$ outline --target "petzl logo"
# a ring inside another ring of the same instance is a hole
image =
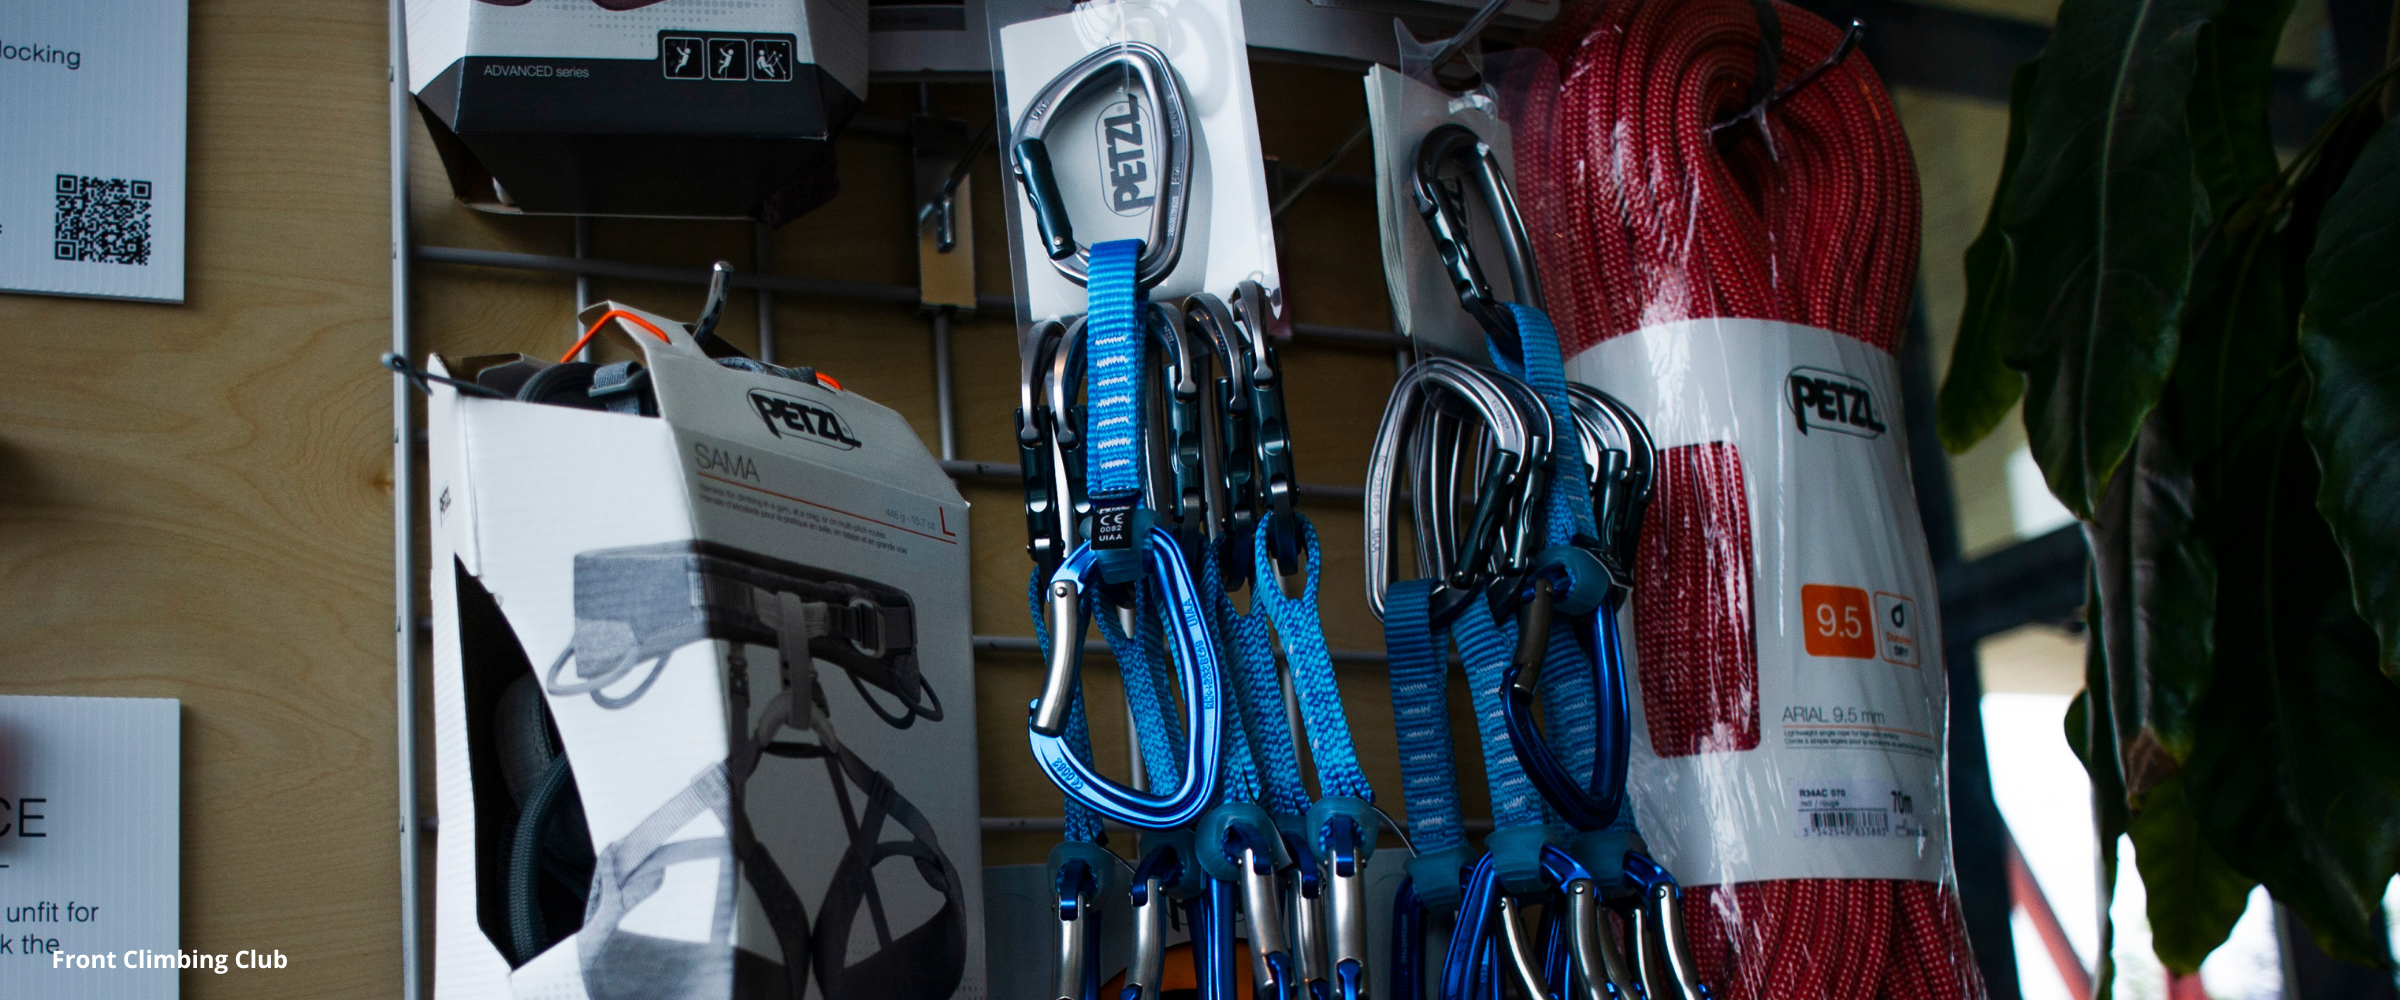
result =
[[[841,450],[857,449],[861,444],[836,412],[819,404],[760,389],[751,389],[748,395],[754,409],[769,431],[778,438],[798,437]]]
[[[1800,367],[1791,371],[1788,378],[1788,400],[1798,430],[1805,435],[1815,428],[1868,438],[1880,436],[1887,429],[1876,409],[1872,395],[1866,383],[1850,375],[1811,367]]]
[[[1147,158],[1147,127],[1140,97],[1128,93],[1124,99],[1105,108],[1097,121],[1099,153],[1102,171],[1109,188],[1108,198],[1110,210],[1121,216],[1134,216],[1150,209],[1156,200]]]

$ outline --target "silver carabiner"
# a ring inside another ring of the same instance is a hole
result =
[[[1090,996],[1096,975],[1090,930],[1098,925],[1095,906],[1100,876],[1081,861],[1071,861],[1060,873],[1059,897],[1056,902],[1058,952],[1054,995],[1057,1000],[1099,1000]]]
[[[1387,404],[1371,453],[1365,501],[1366,587],[1370,610],[1381,620],[1393,569],[1391,532],[1392,488],[1404,445],[1411,439],[1439,393],[1460,401],[1481,421],[1492,445],[1480,489],[1486,495],[1463,542],[1468,550],[1453,562],[1450,578],[1457,582],[1484,573],[1501,517],[1522,503],[1522,489],[1530,469],[1547,462],[1547,441],[1534,436],[1517,401],[1493,379],[1498,373],[1439,356],[1421,362],[1402,375]],[[1414,498],[1421,519],[1439,499],[1419,493]]]
[[[1240,860],[1242,876],[1241,889],[1258,994],[1261,999],[1286,995],[1291,987],[1291,952],[1285,941],[1275,880],[1275,865],[1272,856],[1263,856],[1255,843],[1244,843]]]
[[[1055,270],[1078,285],[1087,283],[1088,249],[1076,241],[1070,216],[1054,177],[1044,139],[1063,107],[1081,94],[1112,82],[1103,70],[1121,68],[1135,78],[1154,115],[1164,127],[1160,145],[1165,173],[1150,204],[1111,204],[1120,211],[1149,207],[1152,212],[1150,234],[1136,265],[1137,285],[1152,288],[1174,271],[1182,250],[1182,235],[1189,203],[1192,151],[1190,113],[1170,62],[1157,47],[1138,41],[1114,42],[1083,57],[1051,80],[1033,97],[1016,123],[1011,145],[1012,170],[1023,188]],[[1132,121],[1112,126],[1141,130],[1142,100],[1128,100]],[[1135,177],[1126,170],[1147,171],[1140,162],[1113,166],[1118,175]],[[1118,200],[1136,188],[1111,184]]]
[[[1288,924],[1297,977],[1303,995],[1314,996],[1318,984],[1328,982],[1326,901],[1324,895],[1324,883],[1319,882],[1317,894],[1308,893],[1303,874],[1295,870],[1286,891]]]
[[[1700,980],[1684,930],[1679,886],[1671,874],[1644,854],[1636,852],[1626,854],[1623,867],[1628,878],[1641,893],[1633,910],[1634,967],[1651,1000],[1714,1000],[1708,986]]]
[[[1167,902],[1162,881],[1154,875],[1137,885],[1132,896],[1131,915],[1134,935],[1131,955],[1125,972],[1124,983],[1119,1000],[1157,1000],[1163,974],[1166,935],[1168,931]]]

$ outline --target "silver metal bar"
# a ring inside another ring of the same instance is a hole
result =
[[[424,989],[420,929],[419,863],[422,844],[419,830],[416,732],[417,648],[415,597],[417,587],[412,508],[417,489],[414,467],[416,430],[407,378],[394,374],[392,384],[393,544],[395,598],[396,710],[396,749],[399,841],[401,986],[403,1000],[422,1000]],[[409,168],[413,95],[409,89],[404,0],[388,0],[388,145],[391,275],[391,350],[410,360],[414,358],[409,315],[411,281]]]
[[[426,262],[594,276],[617,279],[705,285],[710,279],[708,269],[678,267],[452,247],[415,246],[415,258]],[[788,277],[737,271],[732,277],[732,287],[773,290],[780,293],[920,305],[919,290],[909,286]],[[1298,323],[1291,325],[1297,340],[1385,348],[1407,347],[1408,339],[1394,332],[1320,324]],[[977,309],[1012,315],[1017,307],[1012,295],[977,295]]]
[[[945,473],[955,479],[982,479],[1016,484],[1021,481],[1021,472],[1016,464],[949,459],[941,462]],[[1296,496],[1305,500],[1360,504],[1365,494],[1363,487],[1308,483],[1304,482],[1295,491]],[[1405,503],[1408,495],[1405,491],[1395,495],[1399,502]]]
[[[940,457],[945,462],[955,461],[957,452],[957,425],[955,409],[955,383],[952,356],[952,320],[949,308],[935,309],[932,318],[932,346],[935,375]]]
[[[776,364],[777,345],[774,321],[774,292],[771,288],[761,287],[757,289],[757,341],[758,359],[769,364]],[[753,270],[762,275],[770,273],[771,231],[764,223],[755,223]]]
[[[573,255],[577,260],[589,259],[589,217],[576,215],[573,220]],[[578,273],[575,277],[574,297],[577,315],[591,303],[590,279],[588,274]]]
[[[1006,653],[1038,653],[1039,645],[1035,638],[1027,636],[978,635],[971,636],[971,646],[977,652]],[[1327,650],[1334,663],[1388,664],[1388,657],[1381,651],[1337,648]],[[1097,639],[1087,639],[1084,644],[1084,653],[1106,655],[1111,653],[1105,642]]]

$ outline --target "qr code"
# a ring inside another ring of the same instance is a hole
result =
[[[151,207],[153,187],[150,181],[101,178],[62,174],[55,177],[56,210],[53,257],[58,260],[148,265],[151,254]]]

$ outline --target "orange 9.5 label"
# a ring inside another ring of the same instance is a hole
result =
[[[1877,657],[1878,639],[1872,604],[1868,593],[1860,588],[1808,583],[1801,588],[1806,651],[1810,656],[1873,659]]]

